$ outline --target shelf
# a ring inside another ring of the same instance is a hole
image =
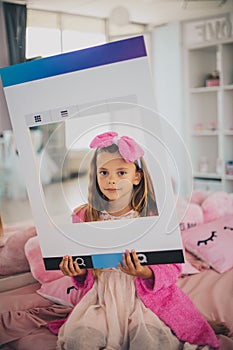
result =
[[[226,175],[226,173],[223,177],[224,180],[228,180],[233,181],[233,175]]]
[[[216,92],[220,91],[220,87],[218,86],[214,87],[202,87],[190,88],[190,93],[205,93]]]
[[[223,135],[228,136],[233,136],[233,130],[224,130],[223,133]]]
[[[226,90],[233,90],[233,84],[228,84],[230,85],[224,85],[209,87],[201,86],[203,87],[196,87],[190,88],[190,92],[193,93],[213,92],[217,92],[221,90],[221,89]]]
[[[219,131],[218,130],[214,131],[206,130],[201,130],[199,131],[192,131],[191,134],[193,136],[198,136],[196,137],[203,136],[217,136],[219,135]]]
[[[225,90],[233,90],[233,84],[229,84],[231,85],[225,85],[221,87]]]
[[[222,163],[222,173],[215,173],[220,167],[219,159],[223,161],[233,160],[233,66],[233,35],[229,38],[221,38],[213,37],[214,41],[203,40],[201,44],[191,46],[187,43],[192,42],[192,32],[188,30],[189,26],[184,26],[184,33],[186,48],[184,58],[185,77],[186,77],[185,83],[187,119],[187,126],[189,151],[194,171],[193,177],[197,183],[196,185],[210,188],[212,185],[213,190],[220,191],[233,192],[233,176],[224,174],[225,169]],[[219,71],[220,80],[212,83],[220,84],[217,86],[206,86],[206,79],[216,71]],[[207,170],[207,173],[201,173],[200,170]],[[233,25],[232,12],[230,17]]]
[[[222,178],[222,176],[218,174],[214,173],[205,173],[195,172],[193,175],[194,178],[199,178],[212,179],[221,180]]]

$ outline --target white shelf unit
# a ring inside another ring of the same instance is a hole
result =
[[[193,168],[194,188],[198,188],[210,190],[220,190],[228,192],[233,192],[233,176],[226,174],[226,163],[233,160],[233,34],[230,38],[225,38],[215,41],[208,41],[190,46],[184,43],[184,49],[186,104],[187,132],[188,137],[187,142],[192,162]],[[220,81],[219,86],[209,87],[205,87],[207,75],[218,70],[220,74]],[[204,172],[200,172],[200,161],[202,157],[205,157],[208,163],[208,169]],[[221,169],[216,170],[217,161],[223,164]]]

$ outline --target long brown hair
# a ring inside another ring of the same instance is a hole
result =
[[[96,149],[90,163],[89,177],[88,196],[88,203],[82,206],[75,210],[76,215],[81,209],[86,208],[84,215],[84,221],[98,221],[101,210],[108,210],[108,199],[104,196],[99,187],[97,179],[97,155],[103,152],[115,153],[119,152],[117,145],[114,144],[108,147]],[[141,217],[149,216],[153,215],[154,216],[158,215],[158,210],[156,202],[154,189],[151,177],[149,173],[145,162],[142,156],[138,162],[137,159],[134,163],[136,167],[136,171],[141,173],[141,179],[138,185],[133,185],[133,192],[130,205],[132,209],[138,212]]]
[[[85,208],[84,217],[85,222],[95,221],[99,221],[100,210],[108,210],[108,199],[104,196],[99,187],[97,179],[97,157],[99,153],[105,152],[114,153],[118,152],[119,153],[117,145],[114,144],[108,147],[96,149],[90,163],[89,177],[88,196],[88,203],[81,206],[75,210],[76,216],[81,210]],[[139,213],[140,217],[150,216],[154,216],[158,215],[158,212],[152,180],[143,157],[141,157],[139,161],[134,162],[137,172],[141,172],[141,179],[139,185],[134,185],[133,192],[131,200],[131,208]],[[101,272],[102,269],[95,268],[92,270],[95,278],[100,278]]]

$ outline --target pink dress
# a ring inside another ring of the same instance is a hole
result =
[[[126,350],[130,348],[140,350],[144,349],[151,350],[158,349],[175,350],[179,350],[182,344],[174,334],[172,334],[171,329],[162,322],[151,310],[145,307],[141,300],[137,297],[135,288],[134,277],[128,275],[124,273],[119,269],[103,269],[100,278],[95,280],[93,287],[75,307],[68,319],[59,331],[58,338],[57,349],[62,350],[69,350],[73,347],[69,343],[74,343],[73,349],[87,349],[93,339],[92,349]],[[92,339],[88,339],[88,345],[86,341],[80,345],[79,341],[81,331],[87,340],[89,331]],[[196,349],[196,346],[189,348]]]
[[[213,331],[188,298],[175,284],[179,273],[178,265],[156,265],[151,267],[154,274],[154,280],[145,280],[125,274],[119,269],[102,269],[100,277],[95,279],[90,269],[84,281],[73,277],[74,284],[78,288],[82,288],[87,292],[79,303],[74,308],[67,320],[59,330],[57,346],[58,350],[98,349],[119,350],[138,350],[145,349],[149,350],[162,349],[171,350],[190,349],[198,349],[198,345],[205,345],[204,349],[210,349],[209,345],[213,347],[218,347],[218,341]],[[112,216],[104,211],[102,219],[113,220]],[[131,210],[127,217],[131,217],[136,214]],[[185,299],[180,303],[180,296]],[[183,314],[183,308],[188,310]],[[80,218],[76,222],[81,222]]]

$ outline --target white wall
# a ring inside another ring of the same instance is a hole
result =
[[[182,116],[182,83],[181,60],[180,31],[180,23],[172,23],[154,29],[152,37],[153,45],[152,43],[154,59],[154,78],[156,97],[158,110],[170,121],[181,135],[183,134],[182,121],[181,114]]]
[[[190,176],[189,171],[190,165],[186,163],[189,162],[182,141],[185,135],[184,105],[183,88],[182,63],[181,28],[181,23],[170,23],[153,29],[152,38],[153,68],[153,77],[155,90],[155,94],[157,110],[171,125],[169,128],[164,121],[164,134],[167,144],[175,159],[175,164],[171,165],[171,176],[175,179],[177,190],[182,192],[184,195],[189,193],[187,176]],[[174,169],[177,165],[178,171]]]

